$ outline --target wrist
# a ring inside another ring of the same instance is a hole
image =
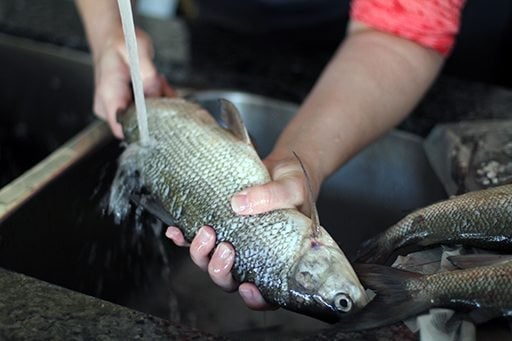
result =
[[[91,53],[94,61],[96,62],[103,55],[110,50],[120,51],[124,46],[124,37],[121,26],[117,27],[113,27],[107,30],[102,33],[100,38],[99,33],[95,38],[91,37],[89,44],[91,48]]]

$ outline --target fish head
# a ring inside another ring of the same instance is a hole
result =
[[[345,255],[336,243],[322,227],[320,233],[313,237],[305,238],[303,244],[301,253],[293,265],[288,278],[288,284],[290,296],[290,305],[286,308],[332,323],[337,322],[343,315],[355,312],[364,307],[369,301],[366,292]]]

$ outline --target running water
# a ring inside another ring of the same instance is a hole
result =
[[[137,116],[137,120],[139,128],[141,145],[146,146],[149,141],[149,134],[147,122],[147,116],[140,69],[138,55],[137,43],[135,33],[131,4],[131,0],[118,0],[118,4],[121,16],[121,19],[128,53],[130,69],[132,83]]]

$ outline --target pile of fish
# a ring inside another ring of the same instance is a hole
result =
[[[218,242],[226,241],[233,245],[236,253],[232,274],[237,281],[254,283],[268,302],[290,310],[313,316],[334,323],[342,315],[359,310],[368,303],[367,296],[352,267],[337,244],[318,223],[294,209],[285,209],[257,215],[238,216],[231,210],[230,199],[234,194],[248,187],[270,181],[270,176],[251,143],[236,108],[228,101],[221,101],[222,120],[227,127],[223,127],[205,110],[196,104],[182,99],[147,99],[150,141],[147,146],[140,145],[135,109],[131,108],[120,118],[127,147],[120,158],[118,170],[111,191],[109,208],[118,220],[125,217],[133,203],[145,208],[168,225],[178,226],[190,242],[200,227],[208,225],[215,229]]]
[[[359,330],[374,328],[397,322],[425,311],[433,307],[444,307],[470,313],[469,315],[489,318],[512,315],[512,184],[463,194],[418,210],[410,214],[381,234],[368,241],[363,245],[356,261],[368,264],[360,264],[355,267],[360,279],[365,286],[375,291],[376,296],[366,307],[356,314],[343,319],[342,329]],[[440,245],[458,245],[475,247],[502,252],[482,255],[463,255],[449,258],[456,270],[425,275],[414,272],[400,270],[383,265],[391,255],[401,250],[414,247],[429,247]]]

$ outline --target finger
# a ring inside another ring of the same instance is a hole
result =
[[[112,131],[113,135],[119,139],[124,139],[124,136],[122,127],[118,121],[117,123],[117,120],[116,115],[109,115],[108,118],[108,122]]]
[[[161,95],[167,97],[176,97],[176,92],[174,88],[170,86],[165,77],[161,74],[159,75],[160,81]]]
[[[140,68],[143,85],[143,89],[146,96],[151,97],[156,97],[161,95],[161,81],[160,76],[157,71],[152,59],[152,49],[149,44],[145,44],[141,46],[139,54]]]
[[[235,253],[233,247],[228,243],[220,243],[212,256],[210,261],[208,265],[208,272],[213,282],[226,291],[229,292],[235,291],[238,286],[231,274],[231,269],[233,265],[234,261],[234,257]]]
[[[113,133],[117,138],[121,139],[124,137],[122,127],[117,120],[118,113],[123,112],[131,100],[131,96],[129,95],[129,91],[123,93],[121,89],[120,91],[111,93],[104,97],[103,101],[105,102],[106,112],[106,118]]]
[[[178,246],[184,247],[189,246],[189,244],[185,239],[183,234],[177,227],[171,226],[166,230],[165,236],[170,239]]]
[[[304,188],[300,176],[286,176],[284,178],[261,185],[255,186],[238,193],[232,198],[231,203],[232,208],[235,213],[244,215],[251,214],[257,214],[277,209],[292,208],[302,204],[304,196]]]
[[[176,97],[176,92],[169,84],[163,75],[159,74],[158,75],[155,70],[155,74],[149,75],[143,78],[143,82],[144,92],[146,96],[151,97],[157,97],[161,96],[170,97]]]
[[[108,122],[114,135],[119,138],[123,138],[122,126],[117,121],[117,113],[126,109],[126,108],[131,101],[131,91],[129,85],[129,76],[122,72],[114,73],[99,79],[95,94],[94,109],[97,115]]]
[[[124,138],[123,137],[123,133],[121,125],[117,121],[117,112],[122,111],[125,105],[120,103],[116,105],[107,105],[104,98],[100,97],[101,98],[95,98],[94,110],[98,117],[102,118],[102,119],[106,120],[109,125],[114,136],[120,139]]]
[[[192,241],[190,248],[190,254],[192,259],[195,264],[205,271],[208,269],[209,255],[215,246],[215,232],[211,227],[205,226],[200,228],[197,234]]]
[[[274,310],[278,308],[278,307],[271,305],[266,302],[257,288],[254,284],[250,283],[242,283],[239,287],[239,293],[243,300],[246,305],[251,309],[260,311],[267,310]]]

